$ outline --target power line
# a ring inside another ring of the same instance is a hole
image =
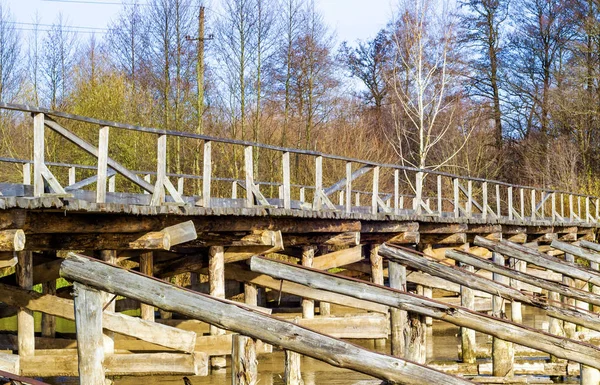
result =
[[[64,28],[77,30],[80,29],[94,31],[99,31],[106,32],[110,30],[109,28],[95,27],[80,26],[66,25],[61,26]],[[31,26],[36,27],[36,26],[52,28],[52,27],[59,26],[59,24],[49,24],[37,23],[15,22],[6,22],[9,24],[20,25]]]
[[[79,0],[43,0],[41,1],[50,2],[70,3],[75,4],[82,4],[105,5],[132,5],[147,6],[150,4],[142,3],[127,3],[119,2],[101,1]]]

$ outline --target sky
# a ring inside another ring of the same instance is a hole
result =
[[[76,29],[90,33],[95,27],[99,33],[119,13],[121,0],[0,0],[9,5],[15,18],[19,28],[26,30],[32,27],[26,23],[32,23],[37,12],[41,24],[52,24],[61,12],[69,25],[75,27],[82,27]],[[365,40],[374,37],[379,30],[385,26],[392,12],[392,0],[316,0],[316,5],[320,9],[327,24],[333,29],[338,42],[345,41],[354,42],[358,39]],[[211,6],[218,6],[219,0],[210,0]]]

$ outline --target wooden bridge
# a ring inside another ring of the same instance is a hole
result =
[[[31,117],[33,160],[0,157],[0,170],[21,169],[22,181],[7,173],[0,174],[0,268],[1,318],[18,315],[18,335],[0,334],[0,346],[14,354],[0,353],[0,369],[19,375],[48,377],[80,374],[81,384],[103,384],[106,376],[160,374],[206,375],[211,367],[222,367],[230,354],[234,384],[257,384],[255,355],[272,353],[273,346],[286,350],[286,384],[301,383],[298,353],[395,383],[468,383],[464,376],[481,383],[532,383],[579,375],[583,384],[598,384],[600,364],[600,317],[600,245],[595,243],[600,205],[598,197],[379,163],[316,152],[110,122],[34,107],[0,103],[0,108]],[[115,130],[156,140],[156,170],[130,170],[109,139]],[[432,318],[461,327],[460,362],[432,362],[426,351],[426,340],[431,334]],[[197,174],[170,173],[174,140],[190,140],[198,150]],[[65,139],[58,154],[85,152],[91,161],[86,164],[46,160],[48,135]],[[523,324],[521,306],[532,307],[548,317],[548,328],[542,331]],[[75,336],[56,335],[55,317],[76,321]],[[339,339],[372,339],[379,354]],[[475,331],[492,336],[492,350],[475,344]],[[42,328],[36,334],[32,313],[42,312]],[[76,286],[56,287],[62,276]],[[302,313],[293,323],[284,311]],[[139,308],[139,317],[122,314]],[[343,307],[345,317],[335,313]],[[510,318],[504,311],[510,303]]]

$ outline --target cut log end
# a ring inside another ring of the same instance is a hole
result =
[[[25,234],[22,229],[16,229],[12,230],[5,230],[0,232],[0,251],[23,251],[25,247],[25,243],[26,239]]]

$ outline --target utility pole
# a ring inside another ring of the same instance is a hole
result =
[[[199,12],[198,34],[197,63],[197,68],[198,106],[198,134],[203,134],[204,97],[204,50],[205,28],[205,7],[201,5]]]

